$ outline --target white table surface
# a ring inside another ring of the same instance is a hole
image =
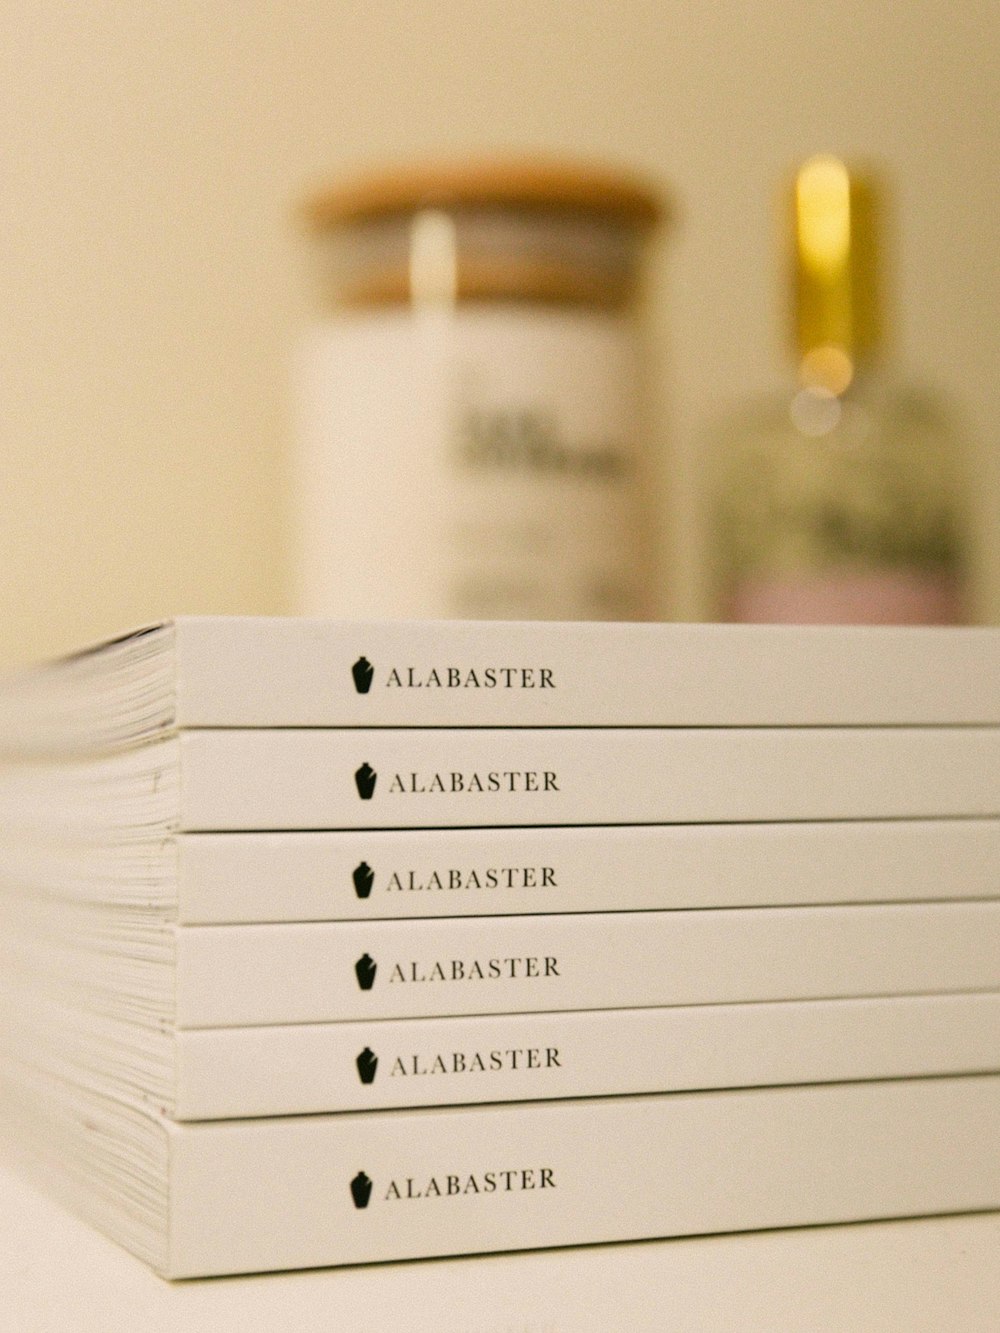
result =
[[[359,1268],[169,1283],[50,1201],[11,1169],[0,1168],[0,1330],[4,1333],[236,1333],[295,1333],[300,1330],[466,1333],[514,1333],[676,1331],[828,1330],[847,1333],[875,1330],[938,1333],[996,1333],[1000,1328],[1000,1214],[867,1224]]]

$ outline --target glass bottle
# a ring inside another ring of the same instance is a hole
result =
[[[796,174],[792,196],[792,308],[798,384],[784,396],[744,408],[725,424],[716,438],[711,471],[711,552],[715,618],[743,622],[947,624],[963,621],[966,605],[964,531],[960,478],[961,441],[948,410],[929,391],[899,379],[884,351],[879,236],[883,194],[875,178],[851,171],[837,158],[822,156],[809,159]]]
[[[644,245],[661,209],[655,193],[622,172],[533,159],[460,163],[371,176],[314,198],[309,208],[323,305],[305,339],[299,365],[295,500],[300,612],[321,614],[519,619],[645,619],[655,608],[649,438],[644,412],[637,296]]]

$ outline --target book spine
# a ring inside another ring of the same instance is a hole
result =
[[[278,922],[762,906],[995,897],[1000,893],[995,869],[1000,863],[1000,819],[952,819],[854,822],[647,826],[567,829],[530,828],[258,834],[184,834],[178,838],[177,894],[179,921],[190,924]]]
[[[557,1102],[535,1105],[168,1125],[170,1221],[168,1275],[176,1278],[827,1223],[993,1209],[1000,1206],[1000,1076],[981,1076]]]
[[[180,828],[191,831],[519,826],[982,816],[1000,815],[1000,728],[896,728],[871,728],[383,730],[205,730],[181,735]]]
[[[1000,989],[1000,901],[921,904],[554,915],[476,919],[178,927],[176,931],[176,1022],[179,1027],[212,1027],[676,1005]]]
[[[620,1010],[186,1031],[177,1032],[175,1119],[200,1120],[554,1099],[1000,1071],[1000,993]]]
[[[863,627],[503,623],[362,623],[237,619],[179,620],[176,631],[177,724],[184,727],[669,725],[686,726],[1000,724],[996,683],[1000,652],[1000,637],[995,630]]]

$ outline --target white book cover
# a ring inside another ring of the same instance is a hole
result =
[[[534,828],[178,835],[176,846],[164,849],[163,891],[175,904],[178,921],[191,924],[473,916],[984,898],[1000,896],[1000,818],[577,828]],[[120,859],[97,850],[85,894],[93,896],[121,877]]]
[[[163,1109],[177,1120],[208,1120],[313,1113],[557,1099],[690,1090],[833,1082],[930,1075],[1000,1072],[1000,992],[977,994],[679,1007],[194,1030],[176,1032],[174,1097]]]
[[[74,901],[109,904],[125,910],[145,906],[181,923],[193,925],[505,915],[995,898],[1000,894],[1000,818],[938,819],[546,828],[250,833],[187,833],[140,841],[100,837],[5,846],[0,871],[2,892],[13,893],[27,886]]]
[[[180,737],[180,828],[191,830],[315,829],[795,820],[1000,815],[1000,728],[928,728],[368,730],[204,730]]]
[[[430,1109],[177,1123],[30,1071],[5,1087],[4,1132],[33,1161],[50,1191],[167,1277],[182,1278],[867,1220],[991,1210],[1000,1207],[1000,1075],[975,1075]]]
[[[575,1011],[179,1030],[134,1022],[21,989],[15,1017],[0,1026],[0,1056],[113,1100],[129,1102],[179,1121],[192,1121],[627,1095],[690,1090],[1000,1072],[1000,992]]]
[[[106,748],[186,727],[670,725],[674,726],[1000,724],[1000,630],[984,628],[773,626],[479,622],[342,622],[309,618],[180,618],[20,676],[0,691],[0,751],[37,753]]]
[[[793,1000],[1000,991],[1000,900],[575,914],[358,922],[177,926],[147,911],[109,912],[103,907],[8,895],[0,947],[0,976],[14,1004],[2,1017],[18,1020],[17,995],[30,993],[147,1028],[215,1028]]]
[[[179,831],[325,830],[798,821],[1000,816],[1000,728],[895,728],[372,730],[207,730],[190,732],[114,755],[64,764],[19,765],[0,772],[0,801],[9,840],[93,836],[152,839]]]
[[[1000,989],[1000,901],[561,915],[473,919],[176,927],[174,973],[160,982],[170,986],[177,1027],[213,1027],[692,1004],[708,1004]],[[115,959],[108,959],[106,983],[113,988]]]
[[[1000,1207],[1000,1077],[973,1077],[686,1094],[513,1106],[168,1125],[168,1237],[161,1259],[168,1277],[181,1277],[470,1253],[980,1210]]]

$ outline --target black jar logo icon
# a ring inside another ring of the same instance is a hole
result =
[[[352,666],[351,670],[356,691],[360,694],[368,694],[372,684],[374,672],[374,668],[365,656],[361,656]]]
[[[374,1082],[378,1064],[378,1058],[372,1050],[366,1046],[356,1059],[356,1064],[361,1084],[369,1085]]]
[[[367,952],[355,962],[355,970],[358,983],[361,990],[368,991],[372,989],[377,969],[377,965]]]
[[[374,872],[372,868],[366,861],[362,861],[355,869],[352,875],[355,892],[359,899],[366,899],[370,896],[374,882]]]
[[[350,1189],[355,1208],[361,1210],[367,1207],[372,1193],[373,1183],[363,1170],[357,1173],[350,1183]]]

